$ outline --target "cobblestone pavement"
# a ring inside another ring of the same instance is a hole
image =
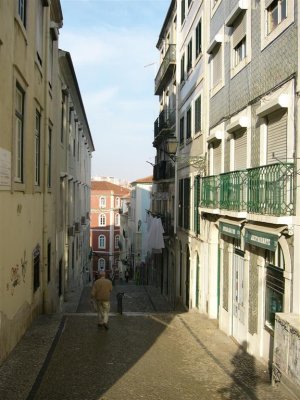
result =
[[[30,330],[35,329],[33,337],[27,337],[27,345],[22,351],[22,342],[26,341],[26,336],[20,343],[7,361],[0,369],[0,400],[72,400],[133,400],[137,399],[156,400],[256,399],[269,400],[291,400],[287,395],[270,385],[267,368],[242,350],[228,337],[217,328],[217,323],[193,311],[187,313],[178,309],[175,313],[156,288],[130,285],[115,285],[112,300],[112,305],[108,331],[98,328],[96,315],[91,308],[89,300],[90,287],[83,288],[76,314],[76,308],[69,305],[67,314],[47,319],[42,318]],[[117,314],[116,292],[124,291],[124,315]],[[27,374],[36,351],[41,360],[35,362],[34,373],[24,381],[23,373]],[[42,347],[48,341],[48,355]]]

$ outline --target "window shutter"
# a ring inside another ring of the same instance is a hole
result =
[[[234,140],[235,146],[235,153],[234,158],[235,156],[235,161],[234,166],[235,164],[235,170],[242,170],[246,169],[247,165],[247,131],[245,130],[240,130],[236,132]]]
[[[222,73],[222,57],[221,46],[219,46],[217,51],[214,56],[213,61],[213,87],[214,87],[221,81]]]
[[[241,41],[246,35],[246,15],[245,13],[241,13],[236,20],[234,24],[232,40],[233,46],[234,49]]]
[[[195,102],[195,133],[201,131],[201,96],[199,96]]]
[[[213,153],[213,175],[217,175],[221,173],[221,142],[217,142],[219,143],[214,144]]]
[[[273,159],[273,153],[275,153],[275,157],[282,162],[286,162],[287,154],[287,113],[286,109],[282,109],[284,110],[277,111],[268,115],[267,120],[268,125],[267,150],[267,164],[272,164],[278,162],[274,157]]]

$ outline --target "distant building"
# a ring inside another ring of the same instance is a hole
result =
[[[100,271],[106,271],[110,274],[118,268],[120,257],[120,235],[122,234],[120,228],[120,216],[124,209],[125,198],[130,194],[130,189],[105,181],[91,181],[91,228],[90,241],[93,253],[93,271],[94,275]]]
[[[129,254],[130,265],[134,272],[138,266],[139,267],[145,264],[147,255],[148,247],[147,236],[148,238],[147,223],[147,215],[151,207],[152,187],[152,183],[153,179],[151,175],[137,180],[131,183],[132,187],[131,196],[128,213],[128,227],[129,233],[128,233],[130,245]]]

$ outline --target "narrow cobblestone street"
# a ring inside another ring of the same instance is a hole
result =
[[[157,288],[138,286],[131,283],[115,286],[113,292],[109,331],[97,327],[96,315],[92,309],[89,300],[90,287],[84,288],[78,306],[70,302],[66,304],[65,313],[51,318],[43,316],[35,323],[0,369],[0,400],[68,400],[109,400],[140,399],[158,400],[243,399],[286,400],[291,399],[278,389],[271,386],[267,368],[252,357],[241,350],[231,339],[218,330],[216,322],[208,319],[192,311],[188,313],[178,310],[174,313]],[[125,292],[123,315],[117,314],[116,292]]]

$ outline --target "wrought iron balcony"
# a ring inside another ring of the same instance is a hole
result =
[[[218,208],[219,206],[219,183],[220,185],[219,179],[219,175],[214,175],[216,176],[211,176],[205,177],[201,179],[201,194],[200,203],[202,207],[213,208]]]
[[[220,175],[220,208],[223,209],[235,211],[247,211],[247,191],[248,187],[247,176],[247,171],[232,171],[234,172],[224,173]]]
[[[154,166],[153,177],[154,181],[156,181],[168,179],[174,179],[175,175],[175,166],[173,162],[171,161],[167,161],[163,160]]]
[[[171,213],[167,212],[166,212],[161,215],[161,218],[164,231],[164,237],[167,237],[174,234],[174,220],[172,217]]]
[[[294,163],[278,163],[249,169],[248,172],[248,212],[276,216],[294,215]]]
[[[155,79],[155,95],[161,95],[166,84],[171,78],[174,72],[176,64],[176,45],[174,44],[170,44],[167,50],[159,69]]]
[[[294,163],[277,163],[249,169],[244,171],[235,171],[222,174],[218,176],[209,176],[201,179],[201,193],[200,206],[210,208],[217,208],[234,211],[246,211],[251,213],[274,216],[285,216],[294,215],[295,211],[294,204]]]
[[[159,116],[154,123],[154,141],[161,133],[165,132],[167,134],[172,133],[173,130],[175,130],[176,114],[175,109],[171,109],[167,108],[160,112]]]

